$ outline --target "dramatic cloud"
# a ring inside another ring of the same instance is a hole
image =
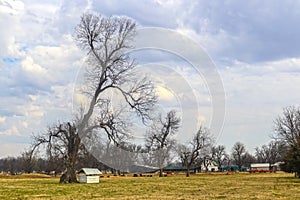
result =
[[[300,33],[300,29],[297,25],[300,17],[299,9],[300,5],[298,1],[291,1],[287,2],[279,1],[246,1],[248,2],[232,0],[219,2],[214,0],[212,1],[198,1],[192,5],[190,11],[183,20],[182,26],[194,30],[201,38],[206,40],[204,46],[217,58],[223,57],[224,59],[237,60],[248,62],[256,62],[276,60],[288,57],[298,57],[300,52],[300,48],[298,44],[300,40],[298,36]]]
[[[300,97],[298,93],[300,82],[300,30],[298,23],[300,16],[300,3],[296,1],[238,1],[234,0],[222,1],[195,0],[191,1],[175,0],[164,1],[160,0],[147,1],[129,0],[122,1],[112,0],[96,1],[88,0],[62,1],[56,0],[52,1],[28,0],[22,1],[0,0],[0,92],[0,143],[4,150],[0,153],[0,157],[17,154],[30,143],[30,134],[41,132],[54,123],[72,118],[73,101],[83,98],[74,89],[78,71],[82,67],[85,54],[78,49],[74,40],[74,29],[84,11],[96,11],[108,16],[113,15],[125,15],[136,20],[140,27],[156,27],[167,28],[178,31],[183,37],[190,38],[205,49],[216,65],[224,85],[226,97],[226,118],[222,134],[217,142],[227,145],[230,150],[233,143],[239,140],[247,145],[251,152],[256,145],[267,143],[273,130],[273,121],[281,112],[283,107],[300,103]],[[132,55],[136,57],[142,72],[152,77],[157,85],[157,91],[161,101],[159,106],[170,109],[178,107],[184,121],[185,131],[193,124],[211,124],[213,108],[210,89],[203,71],[196,71],[185,59],[168,51],[134,51]],[[149,41],[158,39],[152,35],[147,35]],[[180,138],[186,138],[185,133],[180,132]],[[174,41],[170,46],[181,46]],[[194,52],[191,46],[190,55]]]

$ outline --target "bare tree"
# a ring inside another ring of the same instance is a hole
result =
[[[246,167],[250,168],[251,164],[252,163],[256,162],[256,160],[255,156],[246,151],[246,152],[243,156],[243,165]]]
[[[191,167],[197,165],[197,160],[202,156],[200,155],[204,155],[203,159],[204,158],[206,154],[202,153],[207,151],[205,150],[208,149],[212,143],[212,137],[208,129],[203,127],[204,126],[200,126],[200,127],[190,143],[187,145],[180,145],[178,149],[178,153],[181,159],[183,165],[185,166],[186,170],[186,176],[189,177]]]
[[[176,116],[176,112],[173,110],[168,112],[165,118],[164,119],[161,115],[157,118],[159,119],[153,123],[147,135],[147,143],[148,149],[149,149],[154,152],[157,156],[157,161],[160,171],[160,176],[164,175],[163,174],[163,166],[170,152],[171,148],[174,143],[174,142],[171,137],[172,136],[178,131],[180,123],[180,118]]]
[[[64,164],[67,169],[65,173],[61,178],[60,182],[77,182],[76,175],[76,169],[75,167],[81,142],[80,138],[76,131],[76,127],[74,123],[73,124],[69,123],[62,123],[64,124],[59,123],[58,125],[48,128],[48,131],[44,134],[34,136],[35,143],[33,145],[32,153],[38,148],[42,145],[46,145],[46,149],[49,160],[53,160],[54,155],[60,155],[64,160]]]
[[[226,153],[225,148],[225,146],[221,145],[216,146],[212,147],[211,151],[212,153],[212,159],[219,164],[218,165],[219,171],[222,167],[222,165],[223,165],[228,161],[229,157],[230,156]]]
[[[240,142],[236,142],[233,147],[232,150],[232,156],[234,161],[237,166],[238,166],[239,170],[241,170],[244,163],[244,157],[246,153],[245,145]]]
[[[280,140],[287,144],[287,151],[285,156],[284,159],[285,164],[284,165],[284,169],[286,169],[286,171],[294,171],[296,177],[297,175],[300,179],[300,159],[299,155],[300,149],[300,107],[296,108],[295,106],[290,106],[292,107],[288,107],[283,110],[283,116],[277,118],[275,122],[275,138]]]
[[[28,151],[24,151],[21,155],[20,160],[21,158],[21,163],[18,164],[22,166],[20,166],[25,173],[31,173],[33,170],[35,163],[35,159],[32,155],[30,150]]]
[[[289,107],[288,107],[283,110],[283,115],[282,117],[278,117],[275,122],[275,137],[278,139],[285,141],[288,145],[292,147],[294,146],[298,146],[298,141],[300,137],[300,108],[297,108],[293,106]]]
[[[259,162],[264,163],[268,162],[269,158],[270,150],[267,145],[262,145],[260,148],[258,147],[255,148],[255,155],[258,163]]]
[[[208,151],[207,150],[199,160],[201,162],[199,162],[201,166],[202,167],[202,166],[204,167],[204,171],[207,173],[209,170],[209,165],[210,165],[213,163],[211,162],[212,160],[210,149],[207,149]],[[200,169],[203,170],[202,168]]]
[[[285,143],[284,143],[281,141],[272,140],[266,145],[262,145],[260,148],[258,147],[255,148],[255,155],[258,162],[265,162],[270,164],[270,166],[276,162],[284,160],[283,159],[283,155],[286,151]]]
[[[35,137],[34,149],[41,144],[48,144],[47,148],[50,153],[53,149],[61,151],[65,158],[66,173],[61,178],[61,182],[76,182],[75,168],[79,150],[83,138],[87,137],[91,132],[105,133],[109,139],[116,143],[120,141],[119,137],[126,135],[128,131],[128,124],[124,115],[126,113],[133,111],[141,118],[143,122],[150,119],[149,113],[156,102],[156,97],[154,93],[154,85],[145,77],[141,77],[135,72],[136,64],[125,51],[131,48],[130,41],[134,38],[136,26],[134,21],[125,17],[106,17],[98,14],[84,13],[76,29],[76,39],[80,47],[87,52],[87,66],[85,76],[85,87],[83,92],[90,100],[87,110],[82,112],[80,116],[72,123],[66,123],[60,124],[48,130],[47,134]],[[108,91],[116,91],[123,99],[124,105],[119,108],[112,109],[112,103],[111,98],[106,95]]]

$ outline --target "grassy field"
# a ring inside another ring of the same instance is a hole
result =
[[[255,174],[242,173],[238,174],[227,175],[221,174],[198,174],[187,178],[183,175],[173,175],[166,177],[134,177],[130,176],[124,177],[119,177],[101,178],[99,184],[58,184],[58,178],[51,178],[38,176],[34,177],[30,176],[18,176],[8,177],[4,176],[0,177],[0,199],[149,199],[242,199],[300,199],[300,179],[294,178],[292,174],[281,173],[271,174]]]

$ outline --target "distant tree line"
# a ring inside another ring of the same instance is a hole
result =
[[[23,173],[34,173],[32,172],[48,174],[55,176],[64,172],[65,168],[64,164],[64,158],[58,157],[53,157],[49,158],[45,157],[31,156],[29,152],[25,152],[20,155],[22,156],[14,157],[8,157],[0,159],[0,172],[4,173],[8,173],[12,175],[15,175]],[[83,167],[89,166],[90,167],[94,167],[103,170],[111,171],[115,170],[103,164],[96,159],[89,153],[86,152],[78,157],[78,162],[76,170],[78,170]]]
[[[289,148],[285,143],[281,142],[270,141],[269,144],[256,148],[253,155],[248,152],[245,145],[240,142],[236,142],[233,146],[230,152],[227,152],[225,146],[221,145],[213,145],[213,139],[207,128],[200,127],[189,144],[179,144],[174,141],[168,143],[171,147],[164,151],[163,160],[153,158],[156,156],[161,156],[161,154],[156,155],[142,154],[146,164],[154,165],[153,161],[159,162],[160,169],[160,173],[162,176],[162,167],[177,161],[181,162],[181,166],[186,168],[188,177],[191,169],[196,169],[202,165],[207,169],[204,171],[208,171],[207,161],[214,161],[220,170],[225,166],[231,166],[236,165],[240,171],[244,167],[250,167],[250,163],[268,163],[272,164],[281,161],[285,161],[289,152]],[[55,176],[64,172],[65,168],[64,163],[64,158],[59,156],[60,155],[43,158],[36,156],[31,156],[30,152],[24,152],[21,156],[15,157],[9,157],[0,159],[0,172],[9,173],[13,175],[23,173],[31,173],[35,172],[40,173],[50,174]],[[83,167],[93,167],[116,174],[121,174],[121,171],[109,167],[97,160],[94,156],[84,149],[80,150],[76,166],[76,171]],[[143,152],[145,148],[149,148],[149,143],[143,147],[140,145],[131,145],[127,147],[133,150]],[[133,161],[139,158],[124,158],[124,160],[119,160],[120,166],[126,162],[124,161],[130,159]],[[162,146],[161,143],[157,143],[152,148],[158,148]],[[177,120],[178,120],[172,111],[172,115],[167,116]],[[148,139],[153,139],[155,134],[150,134]],[[289,172],[291,172],[292,169],[283,167]],[[164,137],[161,135],[156,137],[160,138],[159,141]],[[115,154],[119,152],[116,151],[109,151]],[[110,148],[117,148],[112,145]],[[165,141],[170,141],[170,139],[165,139]]]
[[[162,168],[172,163],[177,162],[187,169],[187,176],[189,176],[190,169],[194,169],[202,165],[207,169],[208,165],[207,161],[213,161],[217,164],[219,169],[225,166],[231,166],[236,165],[240,171],[244,168],[249,168],[251,163],[266,163],[273,164],[277,162],[282,162],[281,169],[287,172],[293,172],[298,178],[300,174],[300,108],[292,107],[284,108],[283,115],[275,119],[275,133],[269,143],[255,148],[255,152],[252,154],[248,152],[245,145],[239,141],[235,143],[228,153],[224,145],[214,144],[212,136],[207,128],[201,126],[188,144],[181,144],[177,142],[172,137],[178,130],[180,123],[180,118],[177,118],[175,110],[169,111],[164,119],[161,115],[153,124],[149,129],[144,146],[123,142],[122,147],[134,152],[140,152],[142,156],[125,157],[115,162],[120,162],[117,166],[121,167],[125,163],[129,161],[134,162],[139,159],[143,160],[144,164],[152,166],[159,166],[161,176],[162,174]],[[62,154],[46,153],[41,157],[36,154],[32,154],[32,151],[27,151],[16,157],[9,157],[0,159],[0,172],[4,172],[12,174],[27,173],[37,172],[56,175],[65,172],[65,159]],[[91,154],[90,149],[80,146],[78,154],[75,171],[83,167],[94,167],[114,173],[121,173],[121,171],[110,167],[102,163]],[[116,157],[120,149],[113,141],[109,141],[104,145],[102,144],[101,152],[109,152],[113,154],[105,156]]]

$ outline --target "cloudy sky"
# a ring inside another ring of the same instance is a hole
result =
[[[57,122],[71,119],[74,96],[74,84],[78,72],[83,65],[84,53],[79,50],[73,39],[75,26],[78,24],[81,13],[90,10],[99,12],[106,16],[115,15],[124,15],[136,20],[140,28],[153,27],[170,29],[198,44],[211,59],[217,69],[225,94],[225,117],[222,132],[216,134],[219,144],[225,144],[228,152],[236,141],[244,143],[248,151],[253,152],[255,147],[267,143],[273,132],[273,120],[282,113],[282,108],[300,103],[299,87],[300,83],[300,1],[283,1],[275,0],[255,1],[245,1],[165,0],[142,1],[128,0],[120,1],[114,0],[88,1],[78,0],[71,1],[55,0],[51,1],[31,0],[18,1],[10,0],[0,0],[0,148],[0,157],[20,154],[30,143],[32,133],[42,133],[47,126]],[[182,117],[188,127],[193,119],[210,127],[212,116],[212,92],[201,71],[195,73],[188,63],[173,55],[149,52],[133,53],[140,61],[144,72],[155,79],[162,106],[179,107],[182,113],[187,110]],[[195,109],[190,102],[196,98],[197,117],[187,111]],[[151,43],[158,39],[147,36]],[[182,102],[183,96],[187,98],[187,102]]]

